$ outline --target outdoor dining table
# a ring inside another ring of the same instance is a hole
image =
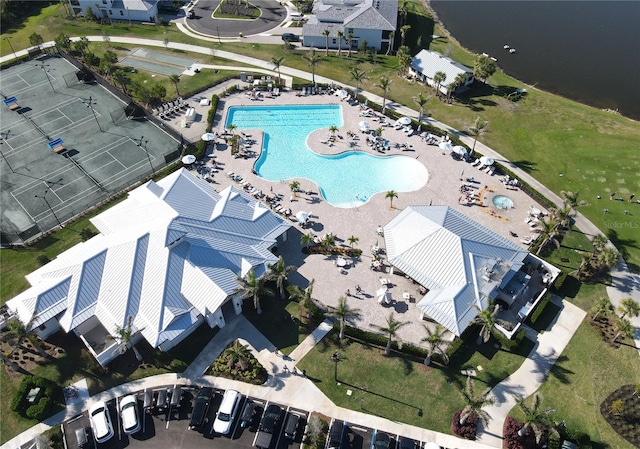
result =
[[[384,278],[379,278],[380,283],[381,283],[382,286],[390,284],[390,281],[388,279]]]

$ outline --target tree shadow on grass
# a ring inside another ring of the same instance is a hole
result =
[[[532,161],[526,160],[516,160],[518,161],[513,161],[511,162],[524,171],[528,173],[531,173],[538,170],[535,167],[536,163]]]

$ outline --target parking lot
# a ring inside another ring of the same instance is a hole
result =
[[[243,397],[240,403],[239,411],[228,435],[221,435],[213,432],[213,425],[224,391],[216,390],[209,407],[202,427],[198,430],[189,430],[189,423],[193,408],[193,403],[198,391],[198,387],[183,387],[179,405],[171,406],[169,402],[166,408],[146,412],[143,407],[144,391],[137,392],[138,406],[138,413],[141,423],[141,430],[133,435],[126,435],[123,430],[119,410],[120,398],[107,402],[115,435],[107,442],[98,444],[92,436],[89,417],[87,412],[68,421],[63,424],[64,434],[68,449],[99,447],[105,449],[162,447],[168,449],[211,447],[211,440],[215,440],[216,447],[223,449],[251,448],[254,444],[257,428],[266,404],[261,401]],[[307,412],[282,407],[284,414],[280,425],[276,428],[271,449],[298,449],[300,444],[308,416]],[[292,412],[302,416],[299,426],[299,431],[294,441],[284,437],[282,424]],[[252,401],[256,404],[254,420],[246,427],[241,426],[239,416],[247,401]],[[87,445],[79,446],[76,437],[76,429],[84,428],[88,437]],[[154,389],[155,394],[162,389],[172,390],[171,386]]]

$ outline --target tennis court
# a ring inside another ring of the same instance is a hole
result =
[[[3,244],[20,243],[79,214],[142,179],[178,157],[181,144],[151,122],[132,116],[132,110],[123,96],[119,97],[95,82],[80,82],[77,68],[62,57],[55,56],[27,62],[1,71],[0,78],[3,97],[15,97],[19,109],[0,105],[1,166],[0,229]]]

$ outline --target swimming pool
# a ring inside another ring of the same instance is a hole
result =
[[[226,127],[233,123],[239,129],[260,129],[264,131],[264,146],[262,153],[255,166],[258,175],[269,181],[280,181],[295,178],[309,179],[318,185],[325,200],[334,206],[346,208],[360,206],[377,193],[392,190],[399,192],[415,191],[425,185],[428,179],[428,173],[425,166],[412,157],[402,156],[376,156],[360,151],[350,151],[337,155],[329,156],[317,154],[309,149],[306,142],[310,133],[318,129],[327,128],[334,125],[340,128],[343,124],[341,105],[307,105],[293,106],[233,106],[229,108],[226,121]]]
[[[508,209],[513,208],[514,203],[513,202],[509,197],[502,195],[497,195],[493,197],[492,202],[498,209]]]

